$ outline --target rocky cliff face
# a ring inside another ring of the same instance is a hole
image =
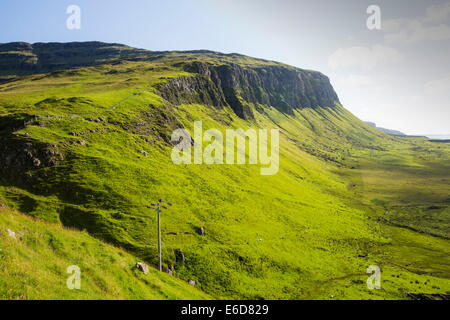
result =
[[[235,64],[229,63],[221,65],[214,65],[206,63],[195,62],[185,65],[185,70],[197,74],[196,76],[173,79],[159,88],[163,97],[175,104],[184,103],[202,103],[220,108],[228,104],[238,116],[248,119],[253,117],[249,104],[272,106],[284,113],[292,114],[294,109],[304,108],[333,107],[339,100],[327,77],[319,72],[303,70],[282,65],[275,65],[251,67],[245,67]]]

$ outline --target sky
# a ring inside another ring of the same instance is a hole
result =
[[[34,0],[0,0],[0,43],[23,41],[31,43],[40,42],[98,41],[120,43],[151,50],[184,50],[205,49],[227,53],[233,52],[283,62],[297,67],[321,71],[329,77],[343,105],[362,120],[375,122],[379,126],[402,131],[408,134],[450,134],[450,0],[339,0],[167,0],[163,1],[145,0]],[[69,29],[66,22],[71,15],[66,9],[71,5],[80,7],[80,29]],[[376,4],[380,14],[375,17],[367,8]],[[372,23],[379,20],[379,28],[369,28],[367,20]]]

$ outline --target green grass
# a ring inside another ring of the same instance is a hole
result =
[[[104,243],[94,238],[85,232],[68,229],[56,224],[33,219],[17,212],[1,207],[0,212],[0,281],[0,299],[182,299],[211,299],[207,295],[183,281],[151,268],[146,276],[135,268],[138,259],[121,249]],[[79,266],[81,273],[81,290],[68,290],[66,283],[68,277],[67,268],[72,265]],[[18,238],[14,239],[6,233],[6,229],[13,230]],[[18,237],[18,233],[23,233],[23,241]]]
[[[448,240],[431,236],[445,234],[448,217],[450,145],[429,143],[423,138],[407,139],[388,136],[366,125],[339,105],[334,108],[298,109],[291,117],[267,106],[252,106],[256,119],[246,120],[237,117],[229,107],[221,110],[197,104],[172,106],[157,95],[156,86],[170,78],[189,75],[175,63],[191,59],[209,61],[219,64],[228,59],[249,67],[266,63],[248,58],[216,57],[212,54],[171,53],[153,61],[125,62],[120,64],[78,68],[48,75],[34,75],[24,79],[0,85],[0,114],[4,129],[0,128],[6,143],[54,144],[65,157],[58,165],[44,168],[27,168],[1,178],[0,193],[8,206],[36,218],[87,232],[83,233],[69,232],[97,242],[102,241],[113,244],[153,265],[157,262],[156,216],[145,205],[159,198],[167,199],[174,204],[162,216],[163,258],[165,266],[175,265],[175,275],[185,281],[195,278],[198,288],[215,298],[289,299],[404,299],[408,291],[433,293],[450,291],[448,251]],[[174,165],[170,159],[171,146],[166,142],[173,129],[182,124],[191,131],[194,120],[202,120],[204,129],[217,128],[223,132],[227,128],[280,128],[280,170],[276,176],[261,176],[257,165]],[[109,279],[102,282],[107,293],[97,290],[95,276],[87,281],[92,288],[83,298],[156,298],[137,280],[132,284],[133,294],[114,280],[115,274],[122,272],[130,277],[137,276],[130,268],[135,262],[131,257],[123,268],[111,269]],[[383,270],[382,290],[369,290],[366,286],[366,268],[377,263]],[[18,278],[13,278],[15,297],[38,298],[25,290]],[[175,289],[165,298],[202,297],[196,290],[180,296]],[[434,216],[423,219],[427,206],[442,205]],[[29,115],[26,128],[15,128],[20,114]],[[27,263],[30,269],[47,263],[31,256]],[[184,251],[185,264],[176,260],[175,250]],[[64,255],[58,258],[58,265],[72,264]],[[55,289],[48,288],[45,297],[55,297]],[[83,255],[75,255],[80,263],[88,264]],[[206,234],[202,237],[195,230],[205,227]],[[65,255],[73,254],[70,245],[66,245]],[[92,255],[92,265],[100,253],[96,250]],[[386,209],[391,211],[386,220],[382,218]],[[87,145],[72,144],[83,139]],[[74,298],[69,291],[63,298]],[[101,117],[106,121],[88,121]],[[410,207],[420,208],[410,214]],[[38,220],[28,220],[31,227]]]

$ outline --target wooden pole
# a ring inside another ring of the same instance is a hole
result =
[[[157,209],[158,215],[158,239],[159,257],[159,269],[161,273],[162,271],[162,261],[161,244],[161,233],[160,216],[160,208]]]

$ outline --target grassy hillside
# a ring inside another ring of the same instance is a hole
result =
[[[319,108],[296,108],[291,112],[243,99],[250,94],[242,87],[240,102],[253,117],[241,117],[228,104],[219,108],[203,104],[204,91],[194,92],[199,96],[175,100],[162,98],[161,88],[175,78],[197,76],[185,68],[186,61],[207,62],[218,66],[232,62],[244,68],[264,68],[279,64],[240,56],[225,56],[208,53],[166,53],[147,60],[122,62],[34,75],[0,85],[0,131],[3,148],[0,194],[7,205],[36,218],[87,232],[82,237],[93,237],[120,247],[150,264],[157,264],[156,216],[145,205],[161,197],[174,203],[162,216],[164,267],[174,266],[176,276],[185,280],[194,279],[200,289],[216,298],[281,299],[374,299],[379,298],[404,299],[407,292],[441,293],[450,291],[450,271],[448,229],[450,145],[433,143],[421,138],[405,138],[388,136],[363,123],[338,104]],[[259,165],[176,165],[172,163],[170,136],[174,128],[184,127],[192,131],[194,120],[203,120],[203,129],[252,128],[280,128],[280,171],[274,176],[261,176]],[[376,264],[382,268],[382,287],[379,291],[366,289],[366,267]],[[181,250],[185,258],[184,263],[176,253]],[[206,230],[203,236],[197,232],[202,226]],[[123,288],[120,297],[128,297]]]
[[[209,299],[210,297],[185,282],[151,268],[146,276],[135,268],[138,259],[123,250],[104,243],[92,237],[87,233],[68,229],[56,224],[37,220],[8,209],[3,206],[0,210],[0,274],[0,299]],[[77,265],[81,272],[81,290],[69,290],[66,285],[67,278],[72,274],[67,274],[67,268],[72,265]],[[10,237],[6,232],[6,227],[16,233],[16,238]],[[23,234],[22,240],[18,236]]]

